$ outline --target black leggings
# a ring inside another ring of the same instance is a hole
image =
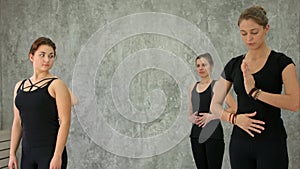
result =
[[[230,144],[230,161],[232,169],[269,169],[288,169],[288,154],[287,149],[286,140],[278,141],[279,140],[273,141],[263,141],[247,140],[235,139],[231,139]]]
[[[196,165],[198,169],[220,169],[222,168],[222,164],[224,152],[224,149],[225,145],[224,140],[220,139],[209,139],[203,143],[199,143],[199,139],[197,138],[191,138],[191,143],[193,155]]]
[[[49,169],[50,163],[52,159],[54,152],[54,148],[52,147],[48,147],[28,148],[24,148],[23,146],[22,150],[21,163],[21,169]],[[61,169],[66,169],[67,167],[67,153],[66,148],[65,148],[62,155],[62,165]]]

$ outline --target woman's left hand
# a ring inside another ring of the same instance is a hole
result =
[[[62,162],[61,158],[57,157],[54,156],[51,161],[50,164],[50,165],[49,169],[61,169]]]
[[[244,59],[241,65],[241,69],[243,73],[244,82],[244,86],[247,93],[248,95],[250,91],[250,90],[254,88],[255,86],[255,81],[253,75],[250,73],[248,65],[246,61]]]
[[[199,124],[198,126],[203,128],[204,127],[212,120],[217,119],[217,117],[210,113],[205,113],[203,112],[198,114],[200,115],[199,119]]]

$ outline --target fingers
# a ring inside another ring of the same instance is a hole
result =
[[[199,113],[199,116],[203,116],[208,113]]]
[[[244,84],[247,94],[255,85],[255,81],[252,74],[250,73],[247,62],[243,60],[242,64],[241,65],[241,69],[243,74],[244,80]]]
[[[197,119],[196,121],[195,119],[195,123],[197,126],[201,125],[202,121],[199,120],[201,119]]]
[[[252,137],[255,137],[253,136],[255,135],[248,130],[244,130]]]
[[[264,121],[252,119],[252,122],[256,124],[264,125],[266,123]]]
[[[254,135],[251,131],[258,133],[261,133],[261,130],[258,129],[250,126],[249,128],[248,126],[248,129],[241,128],[248,133],[251,137],[254,137]]]
[[[252,119],[252,117],[256,115],[256,112],[252,112],[254,113],[244,114],[237,115],[237,121],[236,126],[237,125],[242,129],[248,133],[251,137],[255,137],[254,136],[253,132],[260,134],[265,128],[264,127],[265,122],[260,120]]]
[[[258,128],[250,126],[249,129],[250,130],[260,134],[262,130]]]
[[[200,117],[199,116],[200,122],[198,126],[203,128],[204,127],[205,127],[208,122],[209,124],[209,122],[211,118],[210,119],[210,114],[206,113],[199,113]]]
[[[247,62],[243,60],[241,66],[242,72],[245,73],[247,69]]]
[[[10,163],[9,162],[8,167],[10,169],[18,169],[17,161],[16,163],[15,161]]]
[[[246,116],[251,117],[255,116],[256,114],[256,112],[251,113],[245,114]]]
[[[198,117],[199,121],[197,125],[200,127],[205,123],[205,117],[204,116],[200,116]]]

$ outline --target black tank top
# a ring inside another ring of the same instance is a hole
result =
[[[34,84],[33,85],[29,78],[28,80],[32,85],[24,88],[24,84],[27,79],[23,80],[20,86],[17,91],[17,94],[15,100],[15,104],[19,111],[21,119],[22,129],[22,147],[38,147],[55,146],[59,127],[58,113],[56,105],[56,100],[49,94],[48,89],[49,85],[57,78],[46,78]],[[30,88],[31,89],[25,91],[26,88]],[[41,83],[43,85],[37,85]]]
[[[220,120],[214,120],[209,123],[203,128],[193,124],[190,136],[192,138],[198,138],[201,143],[203,139],[203,142],[209,138],[218,139],[223,139],[223,129]],[[204,91],[199,93],[196,89],[197,85],[199,82],[196,83],[192,91],[192,94],[191,99],[193,112],[205,112],[210,113],[210,105],[213,93],[212,89],[215,82],[216,81],[212,81],[208,88]]]

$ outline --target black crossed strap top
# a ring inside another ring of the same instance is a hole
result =
[[[59,127],[58,112],[56,104],[56,100],[49,94],[48,89],[50,85],[56,78],[46,78],[34,84],[28,79],[23,80],[17,91],[17,94],[15,100],[15,104],[19,111],[21,120],[22,128],[22,147],[40,147],[55,146]],[[27,80],[32,84],[26,87],[24,85]]]

